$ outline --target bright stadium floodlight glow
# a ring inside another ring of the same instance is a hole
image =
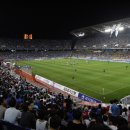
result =
[[[130,47],[130,44],[125,45],[128,47]]]
[[[124,27],[118,27],[120,28],[117,30],[122,31],[124,30]]]
[[[81,37],[85,36],[85,33],[83,32],[75,32],[77,33],[72,33],[73,35],[77,37]]]
[[[109,28],[107,29],[105,29],[105,31],[106,33],[111,32],[111,29]]]
[[[78,37],[82,37],[86,34],[84,32],[80,32],[78,35]]]
[[[120,44],[115,44],[115,47],[118,47],[119,45]]]
[[[96,45],[91,46],[94,48],[96,48]]]

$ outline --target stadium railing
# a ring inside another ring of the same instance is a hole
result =
[[[120,100],[122,104],[129,105],[130,105],[130,95],[129,95],[125,97]]]

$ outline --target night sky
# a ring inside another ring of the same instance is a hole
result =
[[[56,3],[46,3],[34,4],[36,3],[30,4],[19,4],[15,5],[11,4],[12,5],[1,4],[0,7],[0,37],[21,38],[23,38],[23,34],[26,33],[32,33],[34,39],[42,38],[43,39],[71,39],[73,36],[69,33],[74,29],[76,29],[102,23],[104,22],[116,20],[123,18],[130,17],[130,8],[129,4],[125,3],[124,4],[120,3],[107,3],[107,0],[103,3],[64,3],[60,4]]]

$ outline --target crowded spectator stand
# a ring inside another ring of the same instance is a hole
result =
[[[11,130],[11,129],[15,130],[19,129],[34,129],[39,130],[40,128],[52,130],[50,129],[63,130],[79,129],[90,130],[97,129],[112,130],[129,129],[129,108],[123,108],[119,105],[117,100],[112,100],[110,106],[104,107],[100,104],[93,106],[89,104],[79,104],[72,99],[70,95],[66,97],[61,93],[48,92],[45,88],[40,88],[32,84],[21,78],[16,77],[16,75],[11,75],[11,71],[8,66],[0,65],[0,78],[1,76],[0,83],[0,112],[1,118],[0,125],[1,129],[5,128]]]

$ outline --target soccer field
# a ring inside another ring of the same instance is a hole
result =
[[[21,66],[26,65],[32,66],[32,70],[34,74],[37,74],[61,84],[71,88],[88,95],[101,100],[104,102],[109,102],[110,99],[115,98],[120,99],[130,94],[130,64],[128,63],[105,62],[97,61],[89,61],[77,59],[71,59],[67,58],[69,59],[57,59],[45,60],[37,61],[39,60],[23,61],[17,61],[16,64]]]

